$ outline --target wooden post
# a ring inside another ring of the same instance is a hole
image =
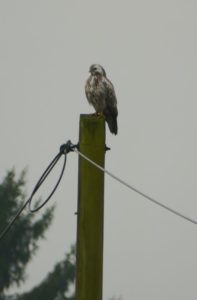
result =
[[[103,262],[103,232],[104,210],[104,173],[79,156],[78,199],[78,211],[77,234],[77,259],[76,282],[76,300],[102,300],[102,284]],[[94,161],[104,167],[105,145],[105,122],[103,118],[98,118],[91,115],[80,115],[79,149],[81,152]]]

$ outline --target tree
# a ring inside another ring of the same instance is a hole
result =
[[[56,264],[52,272],[49,273],[46,278],[42,283],[29,292],[24,294],[23,295],[18,297],[17,300],[35,300],[40,299],[45,300],[74,300],[74,295],[69,296],[65,294],[73,283],[75,278],[75,247],[71,247],[71,250],[69,254],[67,254],[65,260]]]
[[[75,263],[73,259],[74,253],[74,248],[72,248],[70,254],[67,255],[64,261],[57,264],[54,269],[38,287],[36,287],[28,293],[21,295],[6,296],[5,293],[13,284],[21,285],[25,279],[25,268],[38,248],[38,243],[39,239],[44,237],[45,232],[53,220],[54,207],[52,207],[47,209],[39,219],[35,214],[29,214],[25,213],[21,215],[4,238],[0,242],[0,300],[27,300],[40,299],[55,300],[55,297],[60,296],[64,299],[74,299],[73,297],[67,298],[64,297],[65,292],[68,290],[70,283],[74,281]],[[17,212],[26,199],[24,190],[25,184],[25,172],[23,171],[17,179],[14,170],[10,170],[6,175],[2,182],[0,184],[0,203],[1,207],[0,212],[0,231],[8,224],[10,220]]]

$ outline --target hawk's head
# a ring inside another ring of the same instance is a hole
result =
[[[101,65],[97,64],[93,64],[92,66],[91,64],[89,71],[93,76],[96,75],[106,76],[106,73],[104,69]]]

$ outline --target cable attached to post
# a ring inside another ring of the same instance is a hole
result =
[[[55,192],[60,183],[64,173],[66,165],[67,155],[69,152],[73,151],[93,165],[123,185],[124,185],[135,192],[139,194],[143,197],[157,205],[170,212],[194,224],[197,224],[197,220],[195,220],[164,204],[154,199],[148,195],[132,186],[117,176],[113,174],[101,166],[79,151],[79,144],[73,145],[69,139],[66,144],[61,145],[59,152],[54,158],[43,173],[38,181],[35,186],[31,194],[31,195],[18,211],[17,213],[0,234],[0,241],[4,237],[16,220],[20,215],[27,205],[29,203],[29,209],[31,213],[37,212],[48,202]],[[59,160],[63,154],[64,156],[64,160],[61,172],[57,181],[54,187],[49,195],[44,202],[37,207],[32,209],[32,201],[34,196],[48,176]]]
[[[67,143],[60,146],[60,150],[59,152],[51,162],[44,172],[36,184],[29,199],[28,198],[29,208],[30,212],[33,213],[39,211],[50,199],[55,192],[61,180],[65,170],[66,163],[67,157],[67,153],[71,151],[70,146],[71,142],[69,140]],[[35,194],[46,179],[59,160],[60,158],[64,153],[64,160],[62,169],[59,177],[53,189],[49,195],[46,199],[42,204],[35,208],[32,208],[31,206],[32,200]]]
[[[20,215],[27,205],[29,204],[29,209],[31,213],[37,212],[39,210],[48,202],[55,192],[57,188],[59,185],[64,173],[66,165],[67,154],[77,147],[77,145],[73,145],[69,139],[66,144],[61,145],[60,148],[59,152],[54,158],[43,173],[38,181],[35,186],[32,192],[30,197],[28,199],[22,206],[14,217],[8,224],[1,233],[0,236],[0,240],[5,236],[12,226],[16,220]],[[63,154],[64,156],[64,160],[61,172],[57,181],[57,182],[49,195],[44,202],[37,207],[35,208],[31,208],[32,201],[35,194],[39,189],[50,173],[57,163],[61,157]]]
[[[128,188],[136,193],[137,193],[143,197],[157,205],[179,217],[185,220],[194,224],[197,224],[197,220],[194,219],[189,217],[182,213],[162,203],[151,197],[145,193],[134,187],[128,183],[117,176],[110,172],[82,153],[76,148],[75,147],[74,152],[75,152],[84,159],[93,165],[97,168],[111,177],[115,180]]]

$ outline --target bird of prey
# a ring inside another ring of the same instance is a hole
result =
[[[94,108],[96,112],[96,115],[100,115],[104,116],[107,123],[111,132],[116,135],[118,131],[117,120],[118,113],[117,106],[117,101],[115,91],[113,85],[109,79],[107,78],[106,73],[104,69],[101,65],[97,64],[92,64],[89,69],[90,75],[86,82],[85,89],[86,96],[88,101]]]

